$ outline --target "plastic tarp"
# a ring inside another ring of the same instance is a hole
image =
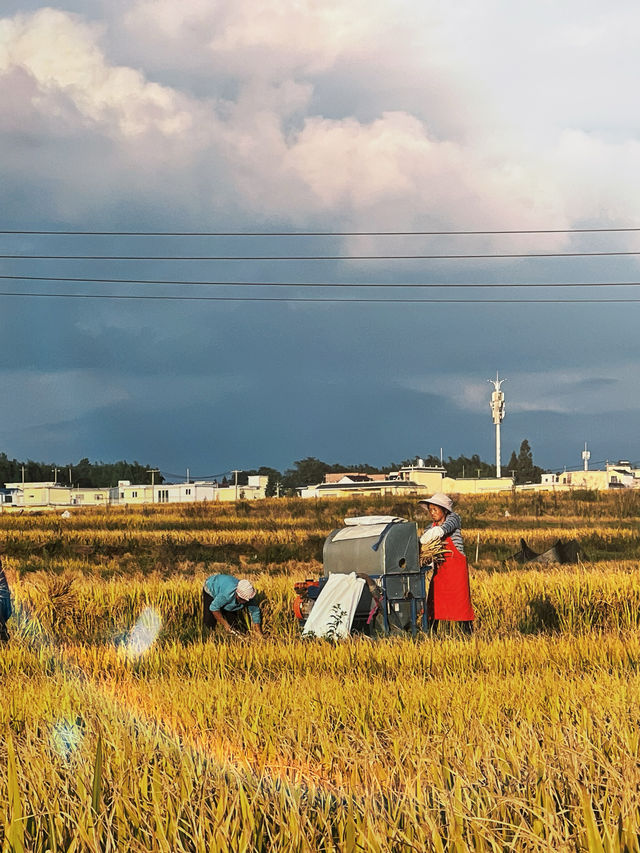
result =
[[[400,517],[379,515],[370,516],[348,517],[344,519],[345,526],[366,525],[378,525],[382,524],[385,525],[395,521],[403,521]]]
[[[357,606],[365,584],[365,579],[357,577],[355,572],[348,574],[330,574],[327,581],[313,607],[302,632],[303,636],[314,636],[333,639],[344,638],[349,634]]]
[[[559,539],[552,547],[540,554],[532,550],[527,544],[524,539],[520,539],[521,547],[520,551],[510,557],[520,563],[532,562],[541,563],[552,563],[569,564],[578,562],[580,555],[580,546],[576,539],[565,541]]]
[[[381,524],[376,524],[352,526],[343,528],[336,533],[332,541],[338,541],[367,538],[378,538],[383,531],[387,528],[388,524],[385,523]]]

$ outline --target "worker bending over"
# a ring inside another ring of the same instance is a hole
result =
[[[262,621],[259,603],[254,587],[247,579],[240,580],[230,575],[220,574],[213,574],[206,579],[203,590],[203,628],[213,628],[217,624],[221,625],[228,633],[238,635],[246,623],[245,618],[245,612],[249,614],[253,631],[262,635]]]

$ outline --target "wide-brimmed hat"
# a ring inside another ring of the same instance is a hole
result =
[[[245,601],[250,601],[255,595],[255,590],[252,584],[247,579],[240,579],[236,589],[236,595],[238,599]]]
[[[436,493],[428,499],[422,499],[418,501],[418,504],[433,504],[442,508],[449,512],[453,511],[453,502],[451,498],[445,494],[441,493]]]

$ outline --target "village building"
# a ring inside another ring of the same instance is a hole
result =
[[[446,468],[442,466],[427,466],[419,465],[402,467],[398,473],[399,478],[411,481],[422,487],[422,490],[430,493],[441,492],[448,494],[470,494],[507,491],[513,489],[513,477],[500,477],[452,478],[447,475]]]
[[[626,459],[615,463],[606,463],[604,470],[586,470],[566,471],[558,473],[546,473],[542,475],[540,484],[527,484],[527,490],[567,490],[578,489],[601,490],[628,488],[640,488],[640,470],[633,467]]]
[[[345,497],[357,494],[369,496],[377,495],[425,497],[440,491],[449,494],[469,494],[506,491],[513,489],[513,481],[512,477],[496,478],[469,478],[455,479],[447,476],[445,467],[419,465],[402,467],[399,471],[387,474],[373,475],[357,473],[327,474],[323,483],[298,488],[299,495],[304,498],[333,497]]]
[[[51,507],[96,506],[104,506],[109,504],[111,496],[110,488],[80,488],[62,485],[52,482],[21,482],[19,483],[6,483],[4,488],[11,493],[11,505],[20,508]]]
[[[6,488],[0,488],[0,509],[5,506],[9,506],[13,505],[17,489],[5,487]]]
[[[413,496],[420,494],[421,490],[414,482],[385,478],[378,480],[371,480],[364,478],[355,480],[345,477],[342,481],[332,483],[328,482],[298,488],[298,494],[303,498],[335,497],[368,496],[383,495],[387,496],[398,495],[404,496],[408,495]]]

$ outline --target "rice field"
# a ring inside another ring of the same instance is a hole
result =
[[[477,622],[472,640],[451,629],[431,637],[353,638],[341,643],[301,639],[291,611],[294,582],[319,574],[323,538],[347,515],[388,512],[414,518],[414,507],[373,501],[343,502],[264,501],[254,505],[82,511],[65,520],[54,514],[0,516],[0,545],[16,606],[9,645],[0,648],[0,842],[2,851],[390,851],[640,851],[640,578],[636,556],[640,527],[633,495],[587,495],[552,499],[466,498],[461,505]],[[247,577],[268,596],[264,639],[201,636],[200,595],[204,577],[217,570]],[[584,548],[577,566],[519,566],[509,559],[523,537],[536,551],[575,536]]]

